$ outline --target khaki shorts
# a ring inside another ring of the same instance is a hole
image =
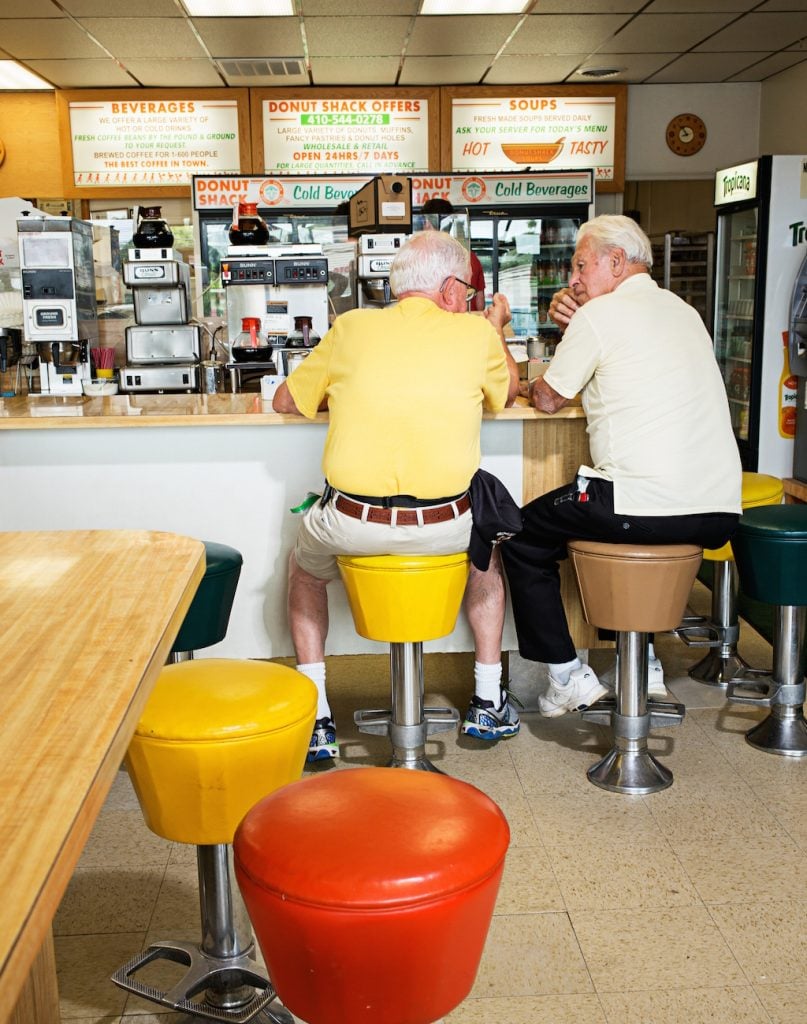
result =
[[[295,558],[301,569],[318,579],[331,580],[339,576],[336,556],[341,554],[360,555],[411,554],[436,555],[466,551],[469,545],[472,522],[472,515],[469,509],[454,520],[421,526],[395,526],[373,523],[363,523],[336,510],[331,502],[323,508],[318,501],[305,512],[299,530],[295,547]]]

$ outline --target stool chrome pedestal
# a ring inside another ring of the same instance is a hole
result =
[[[581,712],[584,719],[612,726],[613,746],[609,753],[586,772],[590,781],[600,788],[623,794],[644,795],[662,790],[673,784],[672,772],[656,760],[647,747],[650,728],[681,724],[685,713],[683,704],[648,700],[648,634],[668,630],[680,623],[702,556],[701,548],[690,545],[645,546],[614,544],[575,539],[568,543],[568,551],[577,579],[585,618],[590,624],[617,632],[616,701],[599,700],[595,707]]]
[[[357,631],[363,637],[390,643],[391,709],[355,711],[354,721],[361,732],[388,735],[392,746],[392,758],[388,766],[442,773],[426,756],[425,746],[428,735],[456,728],[460,722],[458,710],[448,707],[424,707],[424,693],[422,648],[423,641],[444,636],[453,631],[467,580],[469,561],[465,552],[449,555],[427,556],[339,556],[338,561]]]

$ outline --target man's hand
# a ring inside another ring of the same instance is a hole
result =
[[[548,385],[542,377],[538,377],[532,383],[529,396],[531,405],[540,411],[551,414],[566,405],[568,400]]]
[[[575,298],[572,290],[567,287],[556,292],[553,296],[549,305],[548,314],[551,320],[563,331],[568,325],[573,315],[580,306],[580,304]]]
[[[483,314],[501,334],[505,325],[511,321],[511,312],[509,302],[505,295],[497,292],[493,296],[491,305],[486,308]]]

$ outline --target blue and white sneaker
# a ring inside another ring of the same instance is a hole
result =
[[[306,759],[307,763],[336,758],[340,752],[336,740],[335,724],[332,718],[326,717],[316,720]]]
[[[517,713],[508,702],[506,691],[501,690],[501,705],[497,709],[492,701],[484,700],[475,695],[471,699],[466,716],[461,728],[462,733],[487,741],[492,741],[516,735],[520,728],[520,721]]]

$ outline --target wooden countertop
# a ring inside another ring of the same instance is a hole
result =
[[[199,541],[169,533],[123,531],[0,532],[0,764],[0,893],[0,1020],[7,1019],[42,944],[49,938],[51,922],[88,835],[120,765],[151,688],[161,670],[204,571],[204,545]]]
[[[327,413],[320,413],[314,421],[298,416],[278,414],[272,411],[271,402],[262,400],[260,394],[186,395],[120,395],[109,397],[80,397],[34,396],[0,399],[0,429],[117,428],[172,426],[217,426],[282,425],[327,422]],[[550,416],[529,407],[524,399],[517,399],[516,405],[496,414],[484,414],[485,420],[508,420],[577,419],[585,416],[579,404],[570,405]]]

